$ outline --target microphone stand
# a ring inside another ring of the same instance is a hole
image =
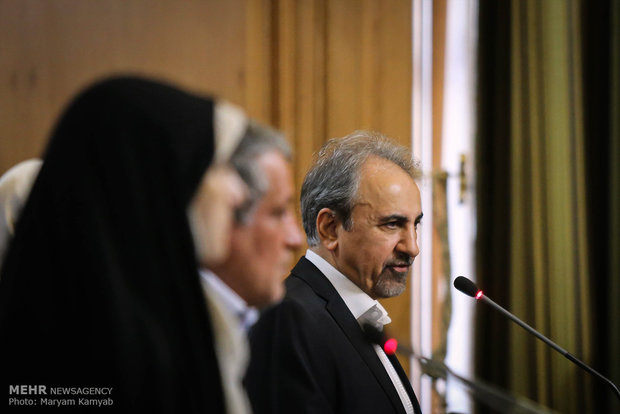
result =
[[[478,299],[486,303],[494,308],[516,323],[524,329],[542,341],[584,370],[604,381],[606,383],[612,388],[618,398],[620,398],[620,392],[616,385],[610,380],[555,343],[512,314],[483,294],[482,293]]]
[[[470,379],[456,373],[443,362],[427,358],[419,355],[410,347],[398,343],[396,352],[413,358],[421,365],[423,373],[434,379],[441,379],[446,380],[450,377],[455,379],[466,387],[467,391],[480,401],[489,407],[501,412],[520,414],[554,414],[555,412],[525,398],[512,395],[496,386],[481,381],[476,379]],[[362,328],[368,340],[384,348],[384,344],[389,336],[385,331],[381,331],[369,324],[364,324]]]
[[[470,379],[456,373],[442,361],[435,360],[417,355],[411,348],[398,344],[397,351],[402,354],[410,356],[420,363],[423,373],[434,379],[442,379],[447,380],[450,376],[465,386],[472,395],[489,407],[502,412],[508,412],[516,414],[552,414],[556,412],[522,397],[512,395],[496,386],[489,384],[477,379]]]
[[[615,394],[620,400],[620,392],[617,386],[610,380],[568,352],[540,333],[508,311],[484,295],[483,291],[478,288],[475,283],[463,276],[458,276],[453,283],[455,288],[466,295],[473,297],[477,300],[481,300],[494,308],[514,322],[555,350],[587,372],[602,380],[611,387]]]

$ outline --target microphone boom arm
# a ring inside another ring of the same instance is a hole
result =
[[[479,300],[480,300],[490,305],[523,328],[535,336],[560,353],[565,356],[569,353],[551,340],[543,335],[511,313],[506,310],[502,307],[486,296],[482,295]]]
[[[610,380],[555,343],[548,338],[541,334],[533,328],[483,294],[478,299],[488,304],[500,312],[527,331],[561,354],[566,358],[581,368],[607,383],[613,390],[618,398],[620,399],[620,391],[616,385]]]

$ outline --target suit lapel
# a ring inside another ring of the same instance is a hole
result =
[[[337,323],[369,368],[385,392],[389,397],[396,411],[405,414],[404,408],[396,390],[389,376],[371,344],[364,335],[359,325],[342,299],[328,279],[308,260],[302,257],[291,273],[295,276],[305,281],[316,293],[327,301],[326,309]],[[400,371],[405,374],[401,367]],[[405,383],[409,384],[408,378]]]
[[[389,354],[388,358],[394,367],[400,378],[406,390],[413,405],[414,411],[416,413],[421,413],[420,407],[410,382],[404,370],[400,364],[398,358],[393,354]]]

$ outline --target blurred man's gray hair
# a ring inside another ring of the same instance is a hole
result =
[[[246,200],[235,212],[235,217],[238,223],[245,223],[249,222],[258,203],[269,189],[269,181],[264,172],[257,163],[257,159],[263,154],[275,151],[279,153],[286,159],[291,161],[292,157],[292,152],[290,146],[282,134],[274,129],[250,120],[244,135],[237,147],[230,158],[230,163],[248,187],[248,195]]]
[[[319,211],[324,208],[330,208],[342,222],[345,230],[350,230],[352,226],[351,213],[356,201],[361,169],[367,158],[372,156],[384,159],[392,162],[401,168],[414,179],[418,179],[421,175],[419,164],[413,158],[410,150],[378,132],[364,131],[356,131],[342,138],[334,138],[327,141],[319,151],[315,154],[314,161],[304,180],[301,191],[301,208],[303,225],[309,246],[317,246],[320,242],[316,227],[316,221]]]

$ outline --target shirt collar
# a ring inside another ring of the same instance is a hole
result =
[[[248,306],[246,301],[242,298],[216,275],[211,271],[207,269],[200,269],[199,271],[202,279],[210,289],[212,289],[223,304],[231,313],[238,316],[242,325],[246,328],[248,328],[256,322],[259,316],[258,309]]]
[[[312,250],[308,249],[305,255],[306,259],[312,263],[321,271],[334,287],[345,303],[348,308],[354,316],[356,320],[374,306],[376,306],[386,318],[388,324],[390,320],[386,310],[378,301],[371,298],[347,277],[328,262]]]

